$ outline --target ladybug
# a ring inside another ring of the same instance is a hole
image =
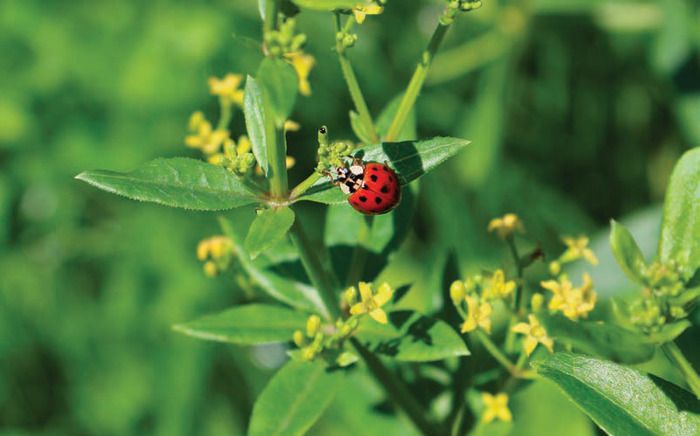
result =
[[[375,162],[365,162],[355,157],[349,167],[337,167],[336,172],[336,180],[332,182],[341,189],[348,197],[349,204],[356,210],[367,215],[377,215],[386,213],[398,206],[401,198],[401,192],[399,179],[396,173],[386,163],[382,164]]]

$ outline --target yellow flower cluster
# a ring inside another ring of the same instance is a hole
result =
[[[595,307],[597,295],[593,289],[592,279],[588,273],[583,273],[583,284],[579,287],[574,287],[566,274],[562,274],[557,280],[547,280],[540,283],[542,287],[552,292],[553,294],[548,306],[550,310],[559,311],[563,313],[566,317],[572,320],[577,320],[582,317],[586,317]]]
[[[373,292],[371,284],[362,281],[358,285],[360,297],[360,301],[357,303],[357,291],[354,286],[347,289],[345,293],[345,300],[350,306],[350,315],[356,315],[367,314],[376,321],[382,324],[387,324],[388,320],[386,312],[381,308],[392,299],[394,291],[388,283],[384,282],[378,287],[376,292]]]
[[[219,96],[225,104],[229,104],[234,103],[240,106],[243,106],[244,91],[239,89],[243,79],[243,75],[229,73],[222,78],[210,77],[209,80],[210,93],[215,96]]]
[[[576,238],[566,236],[561,239],[566,246],[566,250],[560,255],[558,259],[550,263],[549,268],[551,275],[557,275],[560,273],[562,265],[582,259],[586,260],[592,265],[597,265],[599,261],[594,252],[588,247],[589,241],[588,237],[582,235]]]
[[[496,419],[506,422],[512,422],[512,415],[508,406],[509,396],[505,393],[499,393],[495,395],[483,391],[481,394],[482,401],[484,408],[481,419],[485,423],[489,423]]]
[[[293,341],[299,349],[289,353],[296,360],[307,361],[311,361],[320,356],[329,363],[342,367],[348,366],[357,361],[357,356],[348,351],[343,351],[343,345],[345,340],[353,334],[359,324],[357,319],[352,318],[345,320],[340,318],[336,321],[335,326],[328,324],[324,325],[318,315],[312,315],[308,317],[304,331],[300,330],[296,330],[293,335]]]
[[[204,271],[207,276],[212,277],[223,271],[229,266],[232,254],[234,253],[234,247],[232,241],[228,238],[224,236],[214,236],[200,241],[197,247],[196,253],[198,260],[204,262],[203,267]]]
[[[462,333],[467,333],[480,328],[490,335],[492,324],[491,317],[493,310],[491,302],[496,300],[509,298],[517,287],[514,280],[506,280],[505,273],[502,269],[498,269],[489,277],[484,277],[480,275],[468,278],[464,281],[454,281],[450,287],[450,297],[457,310],[462,316],[464,320],[460,329]],[[466,302],[466,311],[463,309]]]
[[[521,221],[517,215],[512,213],[508,213],[501,217],[493,219],[489,222],[488,229],[489,233],[495,231],[500,238],[505,239],[513,235],[515,232],[524,233],[524,227]]]
[[[201,111],[196,111],[190,118],[188,125],[190,133],[185,139],[185,144],[189,147],[201,150],[206,155],[210,155],[219,151],[224,142],[230,137],[227,130],[214,130],[211,123],[205,117]]]
[[[323,349],[324,334],[321,330],[321,318],[317,315],[311,315],[307,320],[305,331],[305,335],[301,330],[296,330],[293,335],[293,342],[300,348],[302,359],[309,361],[313,360]]]
[[[298,80],[298,88],[301,95],[307,96],[311,95],[311,87],[308,78],[315,63],[315,59],[313,56],[300,52],[295,52],[286,56],[290,61],[297,74]]]
[[[530,356],[537,346],[538,344],[542,344],[550,353],[553,352],[553,340],[548,335],[544,327],[540,323],[536,316],[531,313],[528,317],[528,323],[518,323],[511,329],[516,333],[522,334],[526,336],[523,344],[523,348],[527,356]]]
[[[209,163],[221,166],[237,174],[242,175],[246,174],[253,166],[255,162],[254,156],[251,152],[251,144],[248,138],[244,135],[239,137],[238,144],[229,137],[229,132],[225,130],[213,130],[211,124],[199,110],[190,117],[189,126],[191,134],[185,138],[186,145],[190,147],[200,149],[205,155]]]
[[[352,10],[354,16],[357,23],[361,24],[364,22],[367,15],[377,15],[382,13],[384,9],[383,6],[371,1],[363,4],[357,4]]]

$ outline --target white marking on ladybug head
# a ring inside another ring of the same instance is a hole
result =
[[[341,190],[344,194],[349,195],[352,193],[350,187],[344,183],[342,183],[339,185]]]
[[[361,165],[351,165],[349,169],[352,174],[358,176],[363,174],[364,172],[364,167]]]

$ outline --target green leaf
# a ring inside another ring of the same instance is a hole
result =
[[[700,435],[700,417],[697,413],[697,401],[689,397],[682,389],[658,379],[646,376],[635,370],[606,361],[570,353],[556,353],[533,363],[539,374],[555,383],[597,424],[609,434],[630,435]],[[695,411],[687,411],[694,404]]]
[[[350,111],[349,115],[351,127],[354,133],[361,142],[365,144],[368,144],[372,142],[371,135],[357,113],[354,111]]]
[[[470,354],[463,340],[457,332],[445,322],[424,316],[409,310],[388,312],[389,324],[380,324],[367,316],[363,317],[357,331],[357,338],[373,352],[389,356],[398,360],[418,362],[434,361],[457,356],[465,356]]]
[[[640,363],[650,360],[654,355],[655,347],[647,341],[645,337],[636,332],[628,330],[613,324],[590,321],[572,321],[562,315],[550,316],[542,314],[538,315],[550,336],[558,342],[569,344],[578,350],[611,360],[626,363]]]
[[[356,0],[292,0],[296,5],[300,7],[309,9],[327,11],[332,11],[338,9],[351,9],[359,2]]]
[[[623,225],[611,219],[610,246],[613,254],[623,272],[633,281],[643,285],[644,281],[643,271],[646,265],[644,257],[639,247],[628,229]]]
[[[675,260],[686,266],[691,274],[700,267],[700,148],[695,148],[685,153],[675,166],[667,190],[664,206],[664,212],[658,253],[661,261]]]
[[[256,401],[253,410],[248,435],[253,436],[294,435],[302,435],[315,423],[332,401],[342,386],[344,379],[342,370],[329,372],[323,362],[301,362],[289,361],[272,378]]]
[[[288,207],[281,207],[272,209],[264,209],[259,211],[248,232],[244,245],[251,259],[255,259],[259,254],[266,250],[285,237],[295,218],[294,212]]]
[[[104,170],[86,171],[75,177],[103,190],[135,200],[152,202],[168,206],[188,209],[213,211],[230,209],[258,202],[255,194],[243,184],[237,176],[221,167],[216,166],[197,160],[185,158],[176,158],[164,159],[160,158],[152,161],[133,171],[125,173]]]
[[[385,136],[399,107],[404,94],[402,93],[393,98],[385,107],[377,118],[377,130],[381,136]],[[412,108],[402,129],[395,140],[401,141],[414,139],[417,137],[415,108]]]
[[[361,157],[366,161],[382,162],[387,161],[399,176],[402,186],[407,184],[432,170],[467,146],[471,141],[457,138],[445,137],[438,137],[428,140],[395,142],[378,144],[361,148],[355,152],[354,156]],[[305,200],[328,204],[341,204],[348,200],[341,190],[336,188],[325,179],[321,179],[297,200]]]
[[[274,116],[274,120],[278,127],[282,127],[284,123],[291,113],[295,103],[298,87],[298,82],[296,73],[290,65],[281,59],[276,59],[266,58],[261,64],[257,74],[256,82],[262,89],[266,96],[270,104],[270,108]]]
[[[234,223],[220,216],[219,222],[224,234],[231,239],[240,265],[245,271],[258,285],[266,293],[277,300],[296,308],[321,314],[325,314],[326,312],[318,294],[314,288],[304,283],[283,277],[270,269],[264,255],[260,255],[253,261],[244,246],[243,242],[248,226],[238,221]]]
[[[265,174],[268,173],[269,167],[266,143],[274,138],[274,130],[270,127],[272,124],[269,113],[267,101],[262,88],[253,77],[247,76],[245,88],[244,101],[244,105],[243,109],[246,127],[251,146],[254,156]]]
[[[284,307],[262,304],[250,304],[232,308],[220,313],[203,317],[194,321],[173,325],[174,330],[198,338],[208,340],[244,345],[260,344],[290,341],[295,330],[304,328],[306,320],[306,313]]]

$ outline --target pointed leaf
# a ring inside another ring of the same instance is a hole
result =
[[[470,141],[458,138],[444,137],[437,137],[432,139],[419,141],[408,141],[378,144],[361,148],[355,152],[354,156],[362,157],[365,161],[386,162],[397,172],[403,185],[407,184],[432,170],[468,145]],[[341,190],[336,188],[325,179],[321,179],[302,196],[297,200],[306,200],[328,204],[339,204],[347,201],[346,197]]]
[[[251,436],[302,435],[315,423],[332,401],[342,386],[345,374],[341,371],[335,371],[329,372],[323,362],[303,362],[289,361],[272,378],[256,401],[253,410],[248,434]]]
[[[266,175],[269,168],[266,143],[274,136],[274,132],[270,127],[272,123],[271,117],[266,99],[262,88],[253,77],[248,76],[246,80],[243,109],[246,127],[251,144],[252,151],[258,163]]]
[[[288,207],[279,207],[281,208],[265,209],[259,211],[248,232],[244,245],[251,259],[255,259],[258,255],[275,244],[285,237],[295,218],[294,212]]]
[[[75,177],[103,190],[135,200],[158,203],[163,205],[188,209],[213,211],[230,209],[257,202],[255,194],[243,184],[237,176],[223,168],[200,161],[186,158],[155,159],[136,170],[126,173],[103,170],[86,171]]]
[[[661,380],[644,375],[637,371],[611,362],[569,353],[556,353],[532,364],[539,374],[555,383],[587,414],[608,434],[621,435],[700,435],[700,419],[697,401],[682,389]]]
[[[247,227],[235,224],[220,216],[219,223],[225,235],[232,240],[239,264],[254,281],[269,295],[277,300],[296,308],[322,314],[326,313],[323,305],[318,294],[314,288],[306,284],[282,276],[269,269],[263,254],[253,261],[243,245],[243,238]]]
[[[623,272],[633,281],[643,285],[644,283],[643,271],[646,265],[642,252],[628,229],[623,225],[611,219],[610,245],[613,254]]]
[[[295,330],[304,328],[306,320],[306,313],[284,307],[262,304],[251,304],[236,307],[217,314],[206,316],[196,320],[179,324],[173,326],[174,330],[200,339],[244,345],[260,344],[290,341]]]
[[[615,361],[626,363],[640,363],[650,360],[654,354],[656,348],[645,339],[640,333],[628,330],[613,324],[590,321],[572,321],[562,315],[550,316],[542,314],[538,315],[550,336],[558,342],[569,344],[579,350]]]
[[[691,276],[700,266],[700,148],[695,148],[685,153],[675,166],[668,187],[664,204],[664,213],[658,254],[662,261],[675,260],[686,265]]]
[[[409,310],[389,312],[389,324],[381,324],[368,317],[363,317],[357,332],[357,338],[373,352],[392,357],[398,360],[418,362],[434,361],[457,356],[465,356],[470,354],[463,340],[457,332],[445,322],[424,316]]]
[[[281,127],[287,119],[291,113],[296,99],[298,84],[297,75],[291,65],[280,59],[266,58],[261,64],[257,73],[256,82],[263,90],[267,97],[277,126]]]

